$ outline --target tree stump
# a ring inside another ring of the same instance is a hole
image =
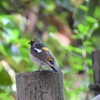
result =
[[[25,73],[20,73],[16,75],[16,79],[17,93],[18,100],[64,100],[64,96],[63,81],[62,72],[56,72],[49,70],[43,70],[45,71],[40,71]]]

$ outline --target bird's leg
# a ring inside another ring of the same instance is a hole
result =
[[[45,65],[40,65],[40,66],[39,70],[42,71],[40,70],[45,70]]]
[[[44,69],[42,70],[46,70],[46,66],[44,65],[40,66]]]
[[[39,71],[43,70],[43,68],[40,64]]]

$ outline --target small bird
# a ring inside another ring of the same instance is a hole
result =
[[[30,52],[30,59],[36,64],[42,67],[43,68],[47,67],[45,66],[49,66],[56,72],[58,72],[60,70],[57,65],[56,61],[53,55],[49,49],[48,50],[47,46],[42,43],[40,39],[36,38],[32,39],[29,43],[31,45]]]

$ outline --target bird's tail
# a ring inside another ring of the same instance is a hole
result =
[[[56,65],[56,61],[52,66],[49,66],[56,72],[61,72],[60,68],[59,70],[57,63]]]

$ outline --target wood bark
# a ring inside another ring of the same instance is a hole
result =
[[[62,73],[60,72],[56,72],[49,70],[45,70],[43,71],[39,71],[27,73],[20,73],[16,75],[16,79],[17,93],[18,100],[64,100],[64,96],[63,81]]]

